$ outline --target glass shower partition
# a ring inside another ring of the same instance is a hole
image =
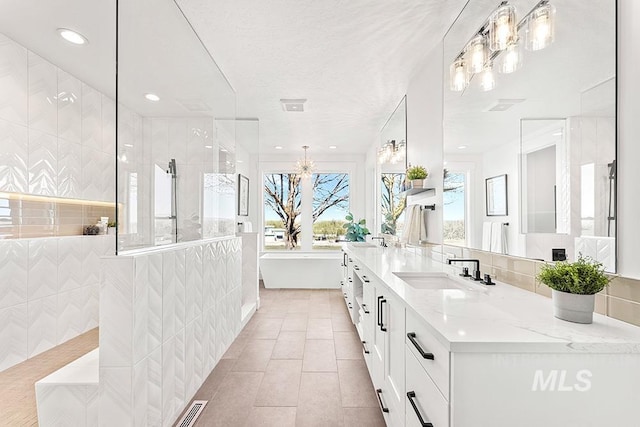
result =
[[[117,250],[121,251],[230,235],[235,233],[235,128],[236,98],[235,92],[174,0],[128,0],[118,2],[117,87]]]

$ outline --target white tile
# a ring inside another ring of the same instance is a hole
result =
[[[56,339],[58,345],[85,332],[83,312],[88,302],[90,292],[88,287],[83,287],[59,293],[57,297],[57,328]]]
[[[115,102],[103,94],[101,99],[102,105],[102,151],[115,157],[116,131],[116,111]]]
[[[175,403],[175,389],[176,385],[175,372],[175,338],[173,337],[170,339],[165,341],[162,346],[162,414],[163,426],[170,426],[175,421],[175,417],[177,410]]]
[[[146,256],[135,257],[134,299],[133,326],[133,363],[140,363],[143,359],[147,357],[150,349],[148,343],[149,337],[149,260]]]
[[[26,127],[3,120],[0,120],[0,191],[19,192],[28,192],[28,131]]]
[[[187,155],[186,162],[192,165],[198,164],[203,161],[205,154],[205,141],[211,136],[207,133],[210,131],[206,128],[206,119],[189,119],[187,123]]]
[[[194,246],[186,249],[186,258],[185,262],[186,276],[185,291],[186,317],[185,322],[191,322],[202,313],[203,270],[202,253],[202,246]]]
[[[57,132],[57,70],[55,66],[32,52],[28,52],[28,91],[29,95],[28,114],[28,125],[30,129],[40,131],[55,136]]]
[[[57,327],[57,295],[27,301],[28,318],[28,357],[32,357],[57,345],[56,329]]]
[[[133,425],[133,398],[132,393],[133,371],[133,367],[100,367],[99,399],[99,422],[101,427],[124,426],[129,426]],[[102,354],[102,347],[100,351]]]
[[[29,239],[28,288],[28,299],[32,300],[57,294],[58,288],[57,274],[58,266],[58,238],[42,238],[38,239]]]
[[[186,324],[185,331],[185,394],[188,399],[192,397],[197,390],[199,385],[198,382],[201,373],[196,371],[196,343],[195,328],[196,322],[192,321]]]
[[[82,257],[81,274],[83,286],[88,286],[100,284],[100,256],[103,255],[99,253],[100,236],[82,236],[81,239]]]
[[[58,288],[60,292],[72,290],[83,286],[82,264],[83,260],[82,245],[83,237],[79,236],[65,237],[58,238],[57,262],[58,270]]]
[[[73,198],[81,198],[83,190],[82,181],[82,148],[81,144],[72,142],[62,139],[58,139],[57,172],[57,195],[62,197]]]
[[[176,331],[176,293],[175,266],[176,262],[174,252],[164,252],[162,255],[162,332],[163,342],[165,342],[174,336]]]
[[[27,303],[23,304],[17,305],[8,308],[0,309],[0,344],[0,372],[10,367],[27,359],[28,353],[27,333],[28,329]]]
[[[186,268],[185,249],[174,250],[175,269],[174,269],[175,295],[175,310],[174,314],[175,318],[175,329],[177,332],[185,328],[186,306],[186,287],[185,283],[186,277]]]
[[[171,158],[175,158],[177,163],[183,164],[187,164],[187,142],[188,138],[187,129],[187,119],[170,119],[168,122],[168,144],[170,156]]]
[[[83,145],[81,154],[82,156],[81,185],[82,191],[82,198],[90,200],[100,200],[103,194],[102,165],[103,153],[100,151]]]
[[[177,417],[179,413],[186,405],[191,396],[187,396],[187,385],[188,381],[186,367],[186,336],[185,329],[181,329],[175,336],[175,351],[174,355],[175,363],[175,370],[174,374],[175,380],[175,392],[174,396],[176,411],[177,411],[175,415]]]
[[[148,373],[147,392],[148,425],[155,426],[161,425],[162,419],[162,382],[163,378],[162,373],[162,347],[157,347],[150,355],[148,359]]]
[[[163,288],[162,283],[163,265],[162,254],[153,254],[148,256],[149,262],[149,281],[148,296],[149,300],[148,346],[149,350],[159,348],[163,341]]]
[[[58,94],[57,98],[58,118],[58,124],[57,136],[61,138],[80,145],[82,138],[82,110],[81,106],[82,100],[82,84],[80,80],[62,70],[58,69],[57,77],[58,81]]]
[[[150,425],[148,419],[148,410],[147,412],[148,402],[149,370],[148,366],[149,358],[145,358],[135,364],[133,368],[133,417],[134,421],[133,425],[138,426],[146,426]]]
[[[95,285],[87,286],[88,292],[88,300],[86,305],[83,311],[83,317],[84,331],[90,330],[98,326],[99,322],[99,304],[100,284]]]
[[[82,141],[83,148],[89,148],[95,150],[102,151],[102,109],[101,94],[95,89],[83,83],[82,88],[82,101],[81,105],[82,109]]]
[[[45,426],[76,426],[85,425],[87,417],[87,386],[83,384],[65,384],[61,385],[36,383],[35,387],[36,389],[37,405],[39,424]]]
[[[26,303],[27,299],[28,263],[28,240],[6,240],[0,240],[0,279],[0,309],[20,304]]]
[[[134,275],[133,258],[114,258],[104,259],[102,272],[103,278],[100,290],[100,366],[132,366],[133,356],[133,281]]]
[[[154,118],[150,120],[150,124],[151,156],[151,160],[156,163],[164,165],[170,157],[169,152],[169,134],[168,123],[166,119]]]
[[[26,126],[27,122],[28,88],[28,54],[26,49],[4,35],[0,33],[0,119],[6,120]]]
[[[29,140],[28,144],[29,148],[28,176],[29,182],[29,192],[35,194],[53,196],[57,195],[57,185],[58,165],[57,167],[58,143],[57,138],[53,135],[30,129],[29,132]]]

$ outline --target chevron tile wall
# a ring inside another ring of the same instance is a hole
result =
[[[240,239],[234,237],[195,242],[174,247],[161,248],[152,253],[113,257],[103,260],[104,277],[101,287],[100,312],[100,425],[154,425],[171,426],[179,414],[212,370],[240,331],[241,319],[241,266]],[[113,378],[132,375],[116,388]],[[103,373],[107,380],[103,383]]]

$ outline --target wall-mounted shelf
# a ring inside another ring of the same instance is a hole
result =
[[[411,188],[400,193],[406,195],[404,196],[409,196],[418,194],[423,193],[430,192],[434,193],[430,195],[435,195],[435,188]],[[430,194],[424,194],[425,196]]]

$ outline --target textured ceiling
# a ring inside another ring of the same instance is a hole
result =
[[[380,130],[406,91],[411,75],[439,41],[464,4],[464,0],[423,0],[419,1],[307,0],[176,0],[179,5],[237,92],[237,116],[260,119],[260,152],[273,154],[275,145],[282,145],[285,151],[302,153],[301,145],[311,145],[310,152],[328,152],[328,145],[338,145],[338,152],[364,152],[378,140]],[[279,102],[280,98],[306,98],[305,113],[283,112]]]

